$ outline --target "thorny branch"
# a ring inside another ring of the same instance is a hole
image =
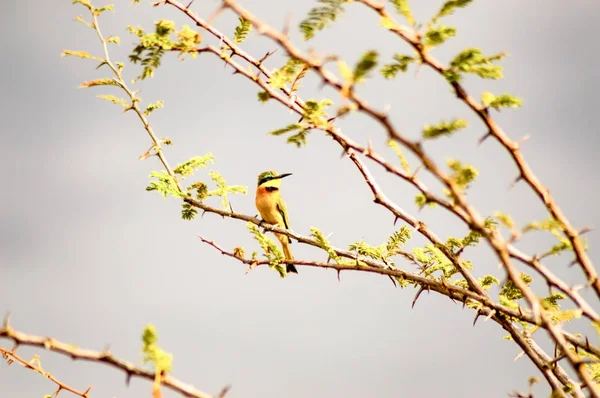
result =
[[[554,324],[542,310],[540,300],[520,277],[519,273],[510,260],[509,244],[505,241],[499,232],[486,228],[481,217],[476,211],[466,200],[463,193],[456,183],[438,168],[433,161],[424,152],[419,142],[412,142],[405,138],[394,129],[387,115],[371,108],[350,89],[348,96],[358,110],[367,114],[382,124],[390,137],[408,149],[422,161],[424,166],[448,188],[465,214],[456,214],[460,216],[465,215],[464,220],[472,229],[482,234],[499,257],[506,271],[509,278],[522,292],[526,300],[531,307],[535,318],[540,320],[551,337],[566,354],[570,363],[580,378],[589,388],[592,396],[597,397],[598,393],[591,377],[583,368],[576,355],[570,352],[566,341],[560,333],[560,326]],[[232,0],[223,0],[223,7],[229,8],[249,22],[262,34],[270,38],[286,50],[290,56],[303,62],[308,65],[320,75],[324,83],[340,91],[343,89],[342,84],[329,72],[324,67],[324,63],[313,56],[309,57],[305,56],[291,44],[286,35],[279,33],[260,21]],[[457,262],[456,266],[473,290],[483,292],[467,271]],[[580,388],[577,384],[573,387],[576,395],[582,395]],[[177,1],[165,0],[167,4],[175,5]],[[191,17],[197,20],[188,10],[183,10]],[[447,250],[443,254],[455,255]],[[568,294],[573,297],[573,293],[569,288]],[[379,201],[375,191],[375,202]],[[386,206],[390,211],[392,206]]]
[[[156,373],[139,367],[132,363],[116,357],[107,350],[103,351],[96,351],[87,349],[77,348],[71,344],[65,343],[49,337],[44,337],[26,334],[16,330],[11,327],[7,319],[0,331],[0,338],[4,338],[12,340],[15,344],[15,348],[9,353],[14,352],[19,345],[39,347],[51,351],[67,356],[74,360],[80,360],[105,364],[121,370],[125,372],[127,385],[132,377],[136,377],[146,379],[153,381],[156,379]],[[212,395],[199,391],[194,387],[183,382],[167,374],[161,376],[161,384],[170,389],[186,397],[201,398],[213,398]],[[63,388],[83,397],[88,398],[89,388],[84,394],[72,389],[64,387]],[[0,352],[4,353],[6,350],[0,347]]]
[[[15,353],[16,347],[9,351],[1,347],[0,348],[0,353],[7,362],[8,366],[14,362],[18,362],[24,367],[40,374],[44,377],[50,380],[57,385],[57,389],[51,396],[54,398],[63,390],[68,391],[83,398],[89,398],[89,394],[91,387],[84,391],[80,391],[73,387],[59,380],[49,372],[42,369],[39,360],[26,361]]]
[[[521,279],[516,269],[510,262],[510,258],[515,256],[514,252],[504,240],[499,233],[486,229],[481,218],[477,213],[466,201],[461,191],[451,179],[438,169],[434,162],[423,152],[420,143],[413,143],[402,137],[391,125],[386,115],[371,109],[350,90],[349,96],[359,111],[363,111],[377,120],[385,127],[391,137],[409,149],[421,159],[426,168],[448,187],[456,199],[460,207],[445,205],[444,201],[436,201],[465,221],[473,229],[483,234],[499,256],[507,272],[510,279],[522,292],[533,310],[534,317],[539,318],[552,337],[564,351],[568,350],[566,342],[558,332],[558,326],[553,325],[546,315],[542,313],[539,300]],[[224,0],[223,6],[230,8],[240,16],[252,23],[260,33],[271,38],[286,50],[289,55],[304,62],[319,74],[325,83],[341,91],[342,85],[329,72],[325,70],[321,61],[312,57],[306,57],[289,42],[286,36],[276,32],[258,20],[232,0]],[[361,171],[375,196],[375,202],[381,204],[392,212],[397,218],[401,218],[414,227],[409,221],[405,214],[400,213],[397,206],[390,203],[375,187],[366,176],[358,158],[350,152],[336,129],[328,127],[324,130],[331,134],[346,150],[348,155]],[[582,309],[586,316],[592,319],[597,319],[597,315],[583,300],[574,289],[565,286],[539,265],[539,260],[534,264],[520,255],[520,260],[525,261],[532,266],[545,277],[550,277],[550,284],[562,290],[576,303],[583,304]],[[447,250],[443,253],[451,259],[469,284],[471,288],[481,293],[485,294],[470,275],[455,258],[454,254]],[[575,356],[567,354],[569,360],[579,375],[588,385],[591,381],[588,375],[581,369]],[[183,11],[196,21],[197,25],[204,27],[203,21],[188,10],[181,7],[176,1],[166,0],[165,3],[173,5]],[[276,97],[279,101],[293,109],[292,105],[283,98]],[[258,77],[251,78],[265,88]],[[236,53],[235,46],[231,46],[232,54]],[[217,33],[215,34],[223,40],[224,35]],[[580,393],[577,386],[575,386],[576,394]],[[249,59],[248,55],[244,54],[243,59]],[[407,180],[414,182],[414,177]],[[368,154],[373,151],[363,151]],[[424,187],[418,187],[422,192]]]
[[[297,264],[344,270],[357,270],[404,278],[413,281],[428,290],[433,290],[464,303],[478,303],[476,320],[480,314],[493,319],[505,328],[542,373],[557,394],[565,396],[561,386],[572,386],[574,396],[583,396],[580,385],[572,380],[557,363],[558,359],[547,356],[530,337],[526,331],[519,330],[512,321],[516,319],[536,325],[546,330],[571,364],[592,395],[598,396],[593,381],[584,369],[584,363],[569,348],[566,342],[596,355],[600,352],[596,347],[590,346],[588,342],[561,330],[560,325],[553,324],[541,306],[539,300],[521,279],[510,259],[516,259],[535,269],[549,284],[565,293],[591,321],[598,321],[598,315],[573,287],[569,287],[541,264],[539,256],[529,257],[516,249],[496,231],[486,228],[481,218],[452,179],[439,169],[423,150],[420,142],[413,142],[402,136],[392,125],[387,115],[370,107],[350,89],[348,98],[357,110],[373,118],[383,126],[389,137],[408,149],[421,160],[423,166],[447,187],[455,199],[454,204],[431,193],[420,180],[387,162],[370,147],[365,148],[346,137],[330,123],[320,128],[331,136],[343,149],[359,170],[374,195],[374,201],[388,209],[397,219],[401,219],[413,227],[444,253],[466,280],[469,290],[452,285],[443,280],[439,281],[387,267],[367,258],[357,258],[356,254],[339,250],[337,255],[357,259],[355,265],[302,262]],[[460,257],[447,248],[422,222],[406,213],[384,195],[357,155],[362,154],[395,175],[407,181],[423,193],[428,201],[438,203],[486,238],[500,259],[511,281],[521,290],[532,309],[532,313],[519,307],[515,310],[495,303],[463,266]],[[489,115],[488,110],[480,107],[459,84],[453,85],[458,96],[479,115],[495,137],[510,150],[521,172],[521,178],[525,180],[537,191],[552,214],[562,225],[586,274],[597,292],[600,285],[576,231],[572,229],[548,193],[535,178],[518,151],[518,144],[510,141]],[[270,77],[270,72],[262,65],[265,58],[257,60],[236,46],[232,41],[175,0],[164,0],[159,3],[172,5],[194,20],[196,24],[209,32],[226,44],[231,54],[240,57],[258,69],[260,73],[256,76],[228,57],[222,57],[222,51],[211,46],[197,50],[218,55],[238,73],[252,80],[278,101],[299,114],[303,114],[304,103],[286,88],[275,92],[260,76]],[[279,33],[257,19],[232,0],[224,0],[220,10],[230,9],[253,24],[260,33],[272,39],[292,57],[302,61],[320,76],[324,83],[339,91],[343,89],[342,84],[324,67],[324,63],[313,55],[306,56],[289,42],[286,34]],[[105,50],[106,62],[117,76],[120,84],[132,100],[132,108],[142,121],[155,146],[156,153],[169,175],[175,176],[160,149],[160,143],[135,100],[135,93],[128,89],[119,70],[110,62],[105,40],[97,29]],[[425,63],[439,72],[446,70],[428,55],[420,43],[420,36],[393,22],[391,30],[413,45]],[[213,208],[187,197],[186,202],[205,211],[261,224],[255,218]],[[262,224],[265,229],[285,234],[305,243],[319,247],[318,242],[291,232]],[[392,20],[383,7],[369,0],[359,1]],[[203,239],[224,254],[228,254],[211,242]],[[97,27],[96,16],[93,23]]]
[[[570,224],[566,216],[555,201],[547,188],[541,183],[527,163],[519,148],[519,143],[511,140],[508,136],[496,123],[489,113],[489,109],[478,104],[476,100],[468,94],[465,88],[458,82],[452,82],[451,84],[458,98],[477,114],[489,130],[488,134],[494,137],[506,150],[512,158],[519,170],[519,179],[524,180],[538,196],[552,215],[561,225],[573,248],[578,262],[581,266],[589,282],[593,288],[598,298],[600,298],[600,281],[596,271],[589,257],[586,252],[585,247],[580,237],[581,233]],[[383,18],[390,21],[390,30],[415,49],[424,63],[442,75],[448,70],[437,60],[429,54],[425,47],[421,44],[420,37],[412,33],[407,29],[400,26],[385,9],[384,4],[379,4],[372,0],[358,0],[362,3],[376,12]]]

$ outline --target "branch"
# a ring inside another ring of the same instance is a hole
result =
[[[0,348],[0,353],[6,360],[8,365],[16,361],[26,368],[35,371],[56,384],[58,388],[51,396],[53,397],[57,397],[61,390],[65,390],[70,392],[83,398],[89,398],[89,391],[91,390],[91,386],[85,391],[80,391],[59,380],[49,372],[42,370],[40,362],[34,359],[28,362],[19,356],[14,352],[16,347],[9,351],[1,347]],[[37,362],[38,366],[34,365]]]
[[[477,114],[489,130],[488,134],[494,137],[509,153],[519,170],[520,178],[526,182],[542,201],[554,219],[560,223],[574,250],[578,262],[581,266],[588,280],[592,286],[598,298],[600,298],[600,280],[580,238],[580,233],[571,225],[563,212],[555,201],[547,188],[542,185],[529,166],[519,148],[519,144],[509,138],[506,134],[496,123],[490,115],[487,108],[480,105],[467,92],[459,82],[452,82],[451,84],[458,98]],[[382,5],[376,3],[372,0],[359,0],[363,4],[372,9],[389,22],[390,30],[415,49],[423,62],[441,75],[448,70],[440,62],[433,58],[421,43],[418,37],[396,23]]]
[[[6,338],[12,340],[16,346],[20,345],[33,346],[38,347],[68,356],[72,359],[106,364],[110,366],[124,371],[126,374],[127,385],[132,377],[136,377],[149,380],[154,381],[156,377],[156,373],[138,367],[134,364],[118,358],[111,354],[108,350],[103,352],[78,348],[70,344],[59,341],[49,337],[42,337],[23,333],[13,329],[9,324],[7,320],[0,331],[0,338]],[[201,398],[213,398],[212,395],[199,391],[194,387],[183,382],[169,375],[163,375],[161,379],[161,384],[174,391],[186,397]],[[73,391],[71,391],[81,396],[85,396]],[[5,350],[0,348],[4,352]]]

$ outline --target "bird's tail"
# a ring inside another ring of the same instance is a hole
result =
[[[281,234],[277,234],[277,237],[280,242],[281,243],[285,258],[288,261],[293,261],[294,259],[290,247],[291,240],[288,236]],[[294,265],[295,264],[286,264],[286,269],[288,273],[299,273]]]

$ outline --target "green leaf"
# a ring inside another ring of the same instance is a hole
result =
[[[73,6],[75,4],[80,4],[84,6],[90,10],[91,12],[93,9],[93,7],[91,3],[87,0],[73,0],[72,2]]]
[[[504,297],[506,300],[513,301],[518,300],[524,297],[520,290],[511,280],[507,280],[507,281],[503,287],[500,292],[500,298]],[[528,275],[522,272],[520,276],[521,280],[528,286],[529,286],[533,279]],[[513,304],[516,306],[516,303]]]
[[[186,202],[184,202],[182,206],[182,214],[181,212],[182,219],[187,220],[193,220],[198,213],[198,210],[195,208],[190,204]]]
[[[416,195],[415,200],[416,205],[420,208],[424,207],[425,206],[434,207],[438,204],[437,203],[432,201],[428,201],[426,196],[422,193]]]
[[[300,29],[304,34],[304,40],[308,40],[314,37],[315,33],[329,26],[341,16],[343,12],[343,4],[353,0],[318,0],[318,3],[322,4],[322,6],[314,8],[310,10],[307,18],[300,23]]]
[[[414,25],[415,21],[409,6],[408,0],[390,0],[390,1],[400,15],[404,16],[409,24]]]
[[[447,0],[442,6],[438,12],[433,18],[430,24],[434,24],[439,18],[452,14],[457,8],[464,8],[473,1],[471,0]]]
[[[353,243],[349,245],[349,251],[355,252],[360,255],[378,260],[383,260],[385,247],[384,245],[376,246],[372,246],[367,243],[363,241],[359,241]]]
[[[460,78],[459,72],[475,74],[482,78],[493,79],[499,79],[503,78],[502,67],[498,65],[494,65],[492,62],[500,60],[506,55],[502,53],[487,57],[483,55],[479,49],[473,48],[469,48],[464,50],[453,59],[450,64],[451,67],[449,71],[445,72],[448,76],[446,76],[447,80]]]
[[[158,181],[151,181],[149,186],[146,187],[146,191],[157,191],[162,194],[165,199],[169,194],[177,198],[183,198],[187,196],[178,189],[174,178],[170,176],[167,172],[152,171],[150,174],[150,178],[156,178]]]
[[[271,97],[271,95],[266,91],[262,91],[257,94],[257,95],[259,102],[264,103],[268,101]]]
[[[403,71],[401,72],[406,72],[408,66],[411,62],[415,61],[416,58],[405,55],[399,54],[395,54],[393,58],[396,62],[391,64],[387,64],[382,67],[381,72],[383,76],[387,79],[392,78],[396,76],[398,72]]]
[[[324,99],[320,101],[310,100],[306,101],[303,111],[303,119],[311,125],[317,127],[326,127],[327,123],[326,119],[328,115],[325,109],[334,103],[328,99]]]
[[[92,55],[89,53],[85,51],[77,51],[65,50],[61,53],[61,57],[70,56],[76,57],[84,59],[90,59],[98,61],[104,61],[103,59]]]
[[[393,140],[389,140],[388,142],[388,146],[393,149],[396,153],[406,174],[410,174],[410,168],[408,163],[400,147],[397,142]]]
[[[497,211],[495,213],[494,211],[494,216],[505,226],[510,229],[513,229],[515,226],[515,224],[511,217],[508,214]]]
[[[247,227],[261,247],[265,256],[269,261],[269,267],[277,271],[283,279],[287,273],[285,264],[281,264],[285,257],[278,245],[264,234],[260,232],[259,228],[254,224],[248,221]]]
[[[442,122],[436,125],[426,125],[423,130],[423,137],[426,139],[430,139],[445,135],[448,136],[457,131],[466,128],[468,125],[467,121],[462,119],[454,119],[448,122]]]
[[[161,100],[160,100],[153,104],[149,104],[144,112],[145,115],[147,116],[152,112],[157,109],[163,108],[164,106],[164,102]]]
[[[558,292],[554,292],[549,295],[541,300],[541,304],[543,308],[547,310],[551,310],[555,311],[560,309],[560,305],[557,301],[563,300],[567,297],[563,294]]]
[[[179,32],[181,41],[177,43],[173,42],[170,37],[171,33],[175,31],[175,25],[173,21],[165,20],[160,20],[155,23],[155,32],[146,34],[142,28],[136,28],[128,25],[128,31],[139,37],[139,43],[133,50],[129,57],[130,61],[135,64],[139,63],[144,67],[141,75],[137,79],[144,79],[154,77],[154,70],[160,66],[162,57],[166,51],[177,48],[184,53],[191,50],[189,48],[195,42],[199,39],[199,35],[187,27],[183,26],[183,31]]]
[[[90,81],[86,81],[82,83],[79,87],[82,88],[86,88],[98,86],[115,86],[122,87],[120,83],[116,80],[112,78],[105,78],[101,79],[98,79]]]
[[[247,20],[240,16],[239,21],[239,25],[235,28],[234,37],[234,42],[237,43],[243,43],[246,38],[248,34],[251,30],[252,28],[252,24]]]
[[[495,276],[491,275],[487,275],[482,278],[478,278],[478,283],[483,289],[487,290],[494,284],[500,285],[500,282]]]
[[[304,62],[291,57],[281,69],[274,69],[268,82],[274,89],[280,89],[285,87],[287,83],[291,83],[295,81],[297,77],[302,70],[305,65]]]
[[[483,107],[491,107],[497,110],[508,107],[517,108],[523,104],[523,100],[516,97],[508,94],[504,94],[497,96],[489,92],[484,92],[481,96]]]
[[[329,258],[333,260],[339,264],[341,259],[340,258],[331,245],[328,240],[320,230],[314,227],[311,227],[311,236],[316,239],[320,247],[328,253]]]
[[[424,42],[425,46],[430,48],[438,46],[442,44],[447,40],[452,37],[456,36],[456,28],[450,27],[443,25],[438,26],[430,28],[426,33],[424,38]]]
[[[145,355],[143,361],[145,363],[150,362],[154,365],[156,373],[165,373],[170,372],[172,365],[172,354],[166,352],[157,345],[158,341],[158,336],[155,327],[150,324],[145,327],[142,336],[142,342],[143,344],[142,351]]]
[[[228,204],[228,194],[232,193],[245,194],[247,193],[247,187],[238,185],[232,186],[228,186],[224,178],[218,172],[210,170],[209,174],[211,178],[217,185],[217,189],[212,190],[207,192],[207,196],[220,196],[222,199],[222,208],[227,210]]]
[[[353,82],[357,83],[361,81],[366,78],[368,73],[374,68],[376,67],[378,54],[374,51],[369,51],[363,55],[356,65],[354,69],[353,76]]]
[[[94,13],[97,17],[98,16],[103,12],[107,11],[114,12],[114,5],[110,4],[103,7],[94,9]]]
[[[127,107],[129,106],[129,103],[124,99],[111,95],[100,95],[96,97],[112,103],[120,105],[126,108]]]
[[[299,123],[294,123],[282,128],[269,132],[268,134],[277,136],[302,128],[302,125],[298,124]]]
[[[120,43],[120,38],[117,36],[111,36],[106,39],[107,44],[108,43],[113,43],[119,45]]]
[[[187,161],[179,165],[173,170],[175,174],[177,174],[183,177],[191,176],[197,169],[202,168],[206,168],[208,164],[214,163],[214,155],[210,152],[202,156],[198,156],[194,157]]]
[[[385,254],[384,256],[386,259],[393,256],[397,254],[408,241],[411,237],[411,231],[407,226],[402,226],[399,231],[395,231],[388,239],[385,249]]]
[[[181,30],[176,33],[179,41],[173,44],[173,48],[176,48],[179,52],[181,56],[189,53],[192,58],[196,58],[197,54],[197,46],[201,43],[202,39],[200,33],[192,29],[187,25],[183,25]]]
[[[464,165],[458,160],[449,159],[447,162],[450,168],[453,172],[451,177],[455,182],[458,187],[464,189],[468,188],[469,184],[475,180],[479,173],[472,165]]]

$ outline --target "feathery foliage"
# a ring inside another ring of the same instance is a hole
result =
[[[448,136],[457,131],[466,128],[468,125],[467,121],[462,119],[454,119],[448,122],[442,122],[436,125],[426,125],[423,130],[423,137],[427,139],[437,138],[440,136]]]
[[[278,245],[271,239],[264,234],[260,232],[259,228],[254,224],[248,221],[247,228],[261,247],[265,256],[269,262],[269,267],[277,271],[282,279],[285,277],[287,273],[285,264],[282,263],[284,256]]]
[[[248,21],[242,17],[240,17],[239,20],[239,25],[235,28],[234,35],[234,42],[239,44],[244,42],[247,36],[251,30],[252,28],[252,24]]]
[[[396,62],[394,63],[384,65],[381,69],[382,75],[387,79],[394,78],[398,72],[406,72],[409,64],[417,59],[413,57],[401,54],[395,54],[393,57]]]
[[[412,12],[411,12],[408,0],[390,0],[390,2],[394,6],[396,10],[400,15],[404,16],[409,24],[414,25],[415,21]]]
[[[327,27],[339,18],[343,12],[343,4],[352,1],[350,0],[317,0],[322,6],[313,8],[309,12],[308,17],[303,20],[300,24],[300,30],[304,35],[304,39],[308,40],[314,37],[315,33]]]
[[[142,343],[143,341],[142,351],[144,355],[143,362],[146,363],[151,362],[154,366],[155,372],[162,374],[170,372],[172,367],[172,354],[165,352],[162,348],[158,346],[158,337],[156,329],[153,325],[147,325],[144,330],[142,336]]]

